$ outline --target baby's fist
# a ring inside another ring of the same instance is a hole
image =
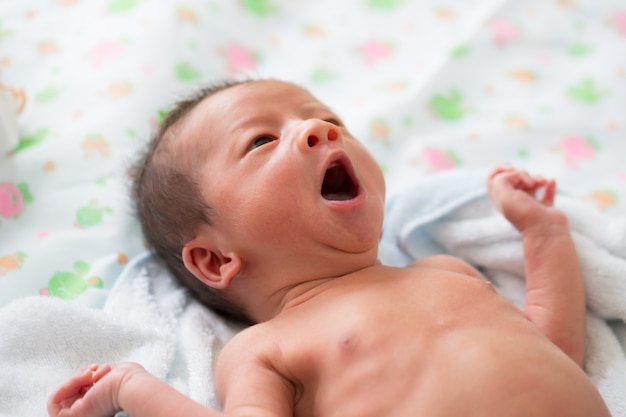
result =
[[[549,224],[566,225],[567,220],[561,212],[553,208],[556,186],[556,182],[539,176],[531,176],[527,172],[516,169],[505,163],[495,168],[488,177],[488,189],[495,206],[517,229],[523,232],[530,228],[541,227]],[[542,196],[537,196],[537,192],[542,188],[544,188]]]

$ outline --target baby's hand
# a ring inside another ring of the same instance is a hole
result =
[[[101,365],[96,364],[82,368],[55,391],[50,397],[47,404],[48,413],[52,417],[109,417],[119,411],[118,394],[123,381],[127,376],[134,372],[145,371],[139,364],[126,363],[112,366],[107,364]]]
[[[563,232],[567,230],[567,218],[562,212],[552,207],[556,191],[556,181],[548,180],[538,176],[531,176],[527,172],[518,170],[509,165],[505,164],[494,169],[488,179],[488,187],[489,193],[495,205],[506,218],[522,233],[532,230],[542,234],[546,233],[550,234]],[[543,187],[543,194],[540,198],[536,196],[538,190]]]

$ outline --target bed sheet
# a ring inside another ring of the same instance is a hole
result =
[[[277,0],[29,0],[0,3],[0,280],[0,307],[16,298],[39,294],[77,300],[98,308],[128,260],[145,249],[128,196],[128,166],[172,102],[205,83],[225,77],[277,77],[303,84],[340,114],[354,134],[372,151],[385,172],[390,189],[400,188],[413,178],[453,169],[485,168],[504,161],[557,179],[563,191],[609,214],[626,214],[626,6],[622,0],[428,0],[281,1]]]

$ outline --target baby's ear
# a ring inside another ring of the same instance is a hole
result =
[[[182,257],[184,265],[190,272],[207,285],[215,289],[225,289],[230,285],[232,278],[238,274],[241,269],[241,260],[237,254],[233,253],[224,253],[212,245],[210,241],[203,237],[196,237],[185,245],[182,251]]]

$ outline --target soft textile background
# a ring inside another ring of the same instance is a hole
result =
[[[25,0],[0,3],[0,111],[4,126],[0,139],[0,306],[17,297],[39,294],[68,298],[80,297],[87,303],[98,307],[129,258],[145,249],[127,195],[129,181],[125,169],[171,102],[204,83],[224,77],[239,76],[280,77],[303,84],[342,115],[354,134],[372,150],[386,173],[390,187],[397,188],[416,176],[430,175],[443,170],[488,167],[504,161],[559,179],[559,185],[573,196],[608,213],[626,212],[626,4],[621,0],[432,0],[426,1],[392,0],[309,1],[303,0]]]

